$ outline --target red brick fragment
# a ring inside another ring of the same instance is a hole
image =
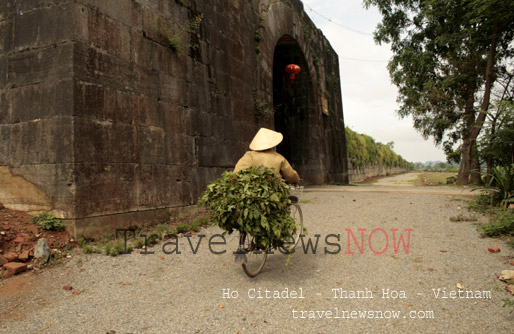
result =
[[[12,274],[16,274],[24,271],[27,270],[27,264],[16,262],[10,262],[8,263],[3,265],[3,266],[8,272]]]
[[[496,247],[490,247],[489,246],[488,251],[492,253],[497,253],[501,251],[500,248]]]
[[[5,257],[0,255],[0,265],[2,266],[7,263],[9,262]]]
[[[18,254],[13,252],[10,252],[6,254],[5,257],[8,261],[9,262],[13,262],[17,260],[18,260]]]
[[[29,260],[29,251],[27,250],[20,253],[20,255],[18,257],[19,260],[25,262]]]
[[[69,291],[73,289],[73,287],[69,285],[67,285],[63,287],[63,289]]]

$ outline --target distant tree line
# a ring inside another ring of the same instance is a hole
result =
[[[458,164],[452,164],[444,162],[438,161],[434,162],[418,162],[414,163],[414,170],[418,170],[432,172],[448,172],[457,173],[459,168],[458,169]]]
[[[347,151],[348,158],[353,166],[363,166],[369,164],[390,166],[391,167],[399,167],[412,169],[415,166],[393,151],[394,143],[392,142],[385,144],[376,141],[371,137],[364,134],[358,134],[347,127],[345,128]]]

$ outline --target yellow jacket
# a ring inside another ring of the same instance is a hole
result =
[[[234,169],[234,173],[236,173],[243,169],[254,167],[264,166],[272,168],[277,175],[280,175],[290,183],[299,183],[300,179],[298,173],[294,170],[286,159],[280,154],[275,151],[270,149],[271,150],[259,151],[247,151],[244,155],[237,163]]]

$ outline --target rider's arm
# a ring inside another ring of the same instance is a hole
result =
[[[299,183],[300,179],[299,175],[298,174],[292,167],[286,159],[284,159],[281,165],[281,170],[280,172],[284,179],[285,179],[290,183],[295,184]]]

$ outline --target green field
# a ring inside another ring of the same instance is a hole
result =
[[[446,180],[447,178],[452,176],[457,177],[457,173],[441,172],[422,172],[414,182],[415,185],[435,186],[442,185],[447,185]]]

